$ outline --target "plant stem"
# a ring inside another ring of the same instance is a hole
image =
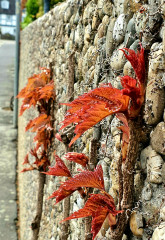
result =
[[[68,102],[73,100],[74,98],[74,81],[75,65],[75,61],[74,50],[69,57],[68,60],[68,66],[69,70],[68,79],[67,99]],[[63,204],[63,219],[67,218],[69,216],[70,212],[70,197],[68,197],[64,199]],[[61,239],[63,240],[67,240],[68,239],[69,231],[68,232],[69,224],[70,224],[69,221],[64,221],[66,222],[63,222],[61,227],[62,233]],[[71,172],[72,166],[71,162],[67,161],[66,164],[66,165]],[[65,145],[65,151],[66,153],[70,151],[70,150],[67,143]],[[67,132],[66,134],[66,140],[67,138]]]
[[[40,223],[42,214],[43,200],[44,191],[44,187],[46,176],[46,175],[39,172],[39,182],[38,193],[37,206],[37,210],[36,215],[31,225],[33,232],[33,240],[37,240],[38,238],[39,231],[40,227]]]
[[[137,119],[135,120],[129,120],[128,122],[130,133],[129,141],[126,160],[122,164],[122,162],[120,158],[118,167],[119,177],[119,205],[124,211],[124,212],[120,214],[117,223],[116,228],[112,229],[111,230],[110,235],[110,239],[113,240],[121,240],[129,220],[130,213],[133,206],[134,200],[133,195],[134,197],[134,173],[135,165],[138,155],[139,146],[141,130],[140,132],[140,125]]]
[[[122,205],[122,209],[130,209],[133,207],[134,197],[133,199],[134,193],[134,171],[135,165],[138,155],[139,145],[140,139],[140,135],[141,131],[138,130],[140,129],[137,129],[138,124],[137,121],[129,120],[128,125],[129,125],[130,133],[130,137],[129,141],[127,157],[124,164],[123,165],[123,194]]]
[[[101,134],[101,130],[100,126],[94,127],[93,138],[91,141],[91,146],[89,160],[89,165],[88,167],[90,171],[93,171],[97,164],[97,160],[98,148],[99,141]],[[92,240],[91,226],[92,218],[90,217],[86,217],[85,220],[85,240]],[[93,189],[91,188],[90,187],[88,193],[92,193]],[[87,195],[84,202],[86,202],[88,198],[88,196]]]
[[[118,163],[118,174],[119,188],[119,210],[121,210],[121,204],[123,193],[123,180],[122,165],[122,155],[121,153]]]

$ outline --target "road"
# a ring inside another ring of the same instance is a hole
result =
[[[16,197],[17,199],[16,190],[16,173],[17,135],[17,130],[13,128],[13,112],[10,108],[10,100],[13,95],[14,90],[14,72],[15,50],[15,41],[10,41],[0,40],[0,144],[1,148],[0,157],[0,240],[17,240],[16,226],[17,218],[17,212]]]

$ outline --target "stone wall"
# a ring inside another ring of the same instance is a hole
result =
[[[70,0],[60,4],[48,13],[31,24],[21,33],[20,81],[20,90],[24,87],[28,78],[34,73],[39,73],[39,67],[52,67],[57,97],[55,115],[56,119],[55,128],[57,133],[67,108],[58,104],[66,102],[96,87],[101,83],[110,82],[114,87],[121,88],[120,76],[127,75],[133,76],[132,68],[119,49],[126,47],[137,51],[138,43],[142,42],[143,47],[148,51],[148,74],[145,103],[142,113],[144,128],[150,129],[148,139],[140,147],[140,151],[135,170],[135,211],[131,219],[131,224],[136,228],[123,239],[135,240],[140,239],[147,240],[152,236],[153,240],[165,239],[165,208],[165,116],[164,112],[165,94],[164,90],[165,80],[165,29],[164,25],[165,15],[165,5],[163,0],[148,0],[140,1],[118,0],[114,1],[106,0]],[[118,198],[117,163],[120,154],[121,134],[117,127],[119,123],[116,117],[111,116],[103,120],[100,125],[89,130],[75,143],[74,150],[90,155],[91,141],[98,128],[101,128],[100,144],[97,161],[103,166],[106,191],[112,195],[116,203]],[[38,181],[38,173],[35,171],[19,174],[20,230],[20,240],[32,240],[31,223],[35,216]],[[62,239],[62,233],[60,221],[63,217],[62,213],[63,207],[62,202],[54,206],[55,200],[46,200],[58,187],[61,179],[47,176],[44,191],[44,197],[43,212],[38,240],[55,240]],[[27,152],[32,145],[32,134],[24,133],[25,124],[36,114],[34,110],[31,110],[19,118],[18,173],[22,168],[21,164]],[[84,240],[84,218],[70,221],[68,240]],[[71,198],[70,213],[83,207],[84,201],[75,193]],[[61,158],[65,152],[64,145],[55,139],[54,147],[57,153]],[[74,90],[68,97],[68,87],[72,78],[69,73],[74,70]],[[99,233],[99,239],[109,239],[109,230]]]

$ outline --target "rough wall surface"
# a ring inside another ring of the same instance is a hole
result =
[[[142,42],[143,47],[148,50],[148,74],[145,103],[142,115],[145,128],[149,128],[150,132],[148,139],[141,146],[139,157],[135,169],[135,212],[131,218],[131,223],[135,229],[123,238],[132,240],[141,239],[146,240],[151,238],[155,240],[165,239],[165,187],[165,116],[164,112],[165,94],[164,90],[165,80],[165,29],[164,25],[165,15],[165,3],[159,0],[138,1],[120,0],[115,1],[105,0],[95,0],[91,1],[85,0],[70,0],[57,6],[48,13],[27,27],[21,34],[20,89],[25,86],[28,77],[39,72],[39,67],[52,67],[57,97],[55,115],[56,119],[55,126],[55,131],[59,130],[61,122],[64,118],[66,107],[59,105],[72,99],[96,87],[101,83],[110,82],[114,87],[121,88],[119,76],[128,75],[133,76],[132,68],[119,49],[127,47],[137,51],[138,43]],[[103,166],[106,191],[112,195],[117,204],[118,197],[117,162],[120,154],[121,134],[117,127],[119,123],[117,118],[110,116],[101,122],[99,126],[89,130],[75,143],[74,150],[90,155],[91,142],[99,127],[101,133],[97,161]],[[47,176],[44,192],[44,201],[42,217],[38,240],[55,240],[62,239],[62,233],[60,221],[64,218],[62,212],[63,208],[62,202],[54,206],[54,200],[46,200],[59,185],[60,180],[51,176]],[[37,188],[37,171],[19,174],[20,227],[20,240],[32,239],[31,223],[35,215]],[[32,136],[28,133],[24,133],[25,124],[35,115],[35,111],[31,110],[19,118],[19,128],[18,171],[22,169],[21,164],[26,153],[32,145]],[[70,221],[68,240],[84,239],[84,219]],[[84,201],[76,193],[71,198],[70,213],[83,207]],[[64,145],[55,139],[54,149],[61,158],[65,152]],[[74,70],[74,91],[68,95],[68,87],[72,78],[69,69]],[[99,239],[109,239],[109,230],[99,233]]]

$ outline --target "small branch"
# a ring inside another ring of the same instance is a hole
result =
[[[119,210],[121,210],[121,203],[123,195],[123,180],[122,165],[122,155],[121,153],[118,163],[118,176],[119,180],[118,178],[119,182]]]
[[[91,141],[91,146],[89,160],[89,168],[92,172],[93,171],[97,164],[97,158],[98,152],[99,142],[101,135],[101,128],[99,124],[98,126],[96,126],[94,127],[93,138]]]
[[[74,97],[74,87],[75,71],[75,52],[73,51],[70,55],[68,59],[69,76],[68,81],[69,79],[68,84],[68,88],[67,92],[68,98],[68,102],[71,101],[73,101]]]
[[[123,234],[124,231],[127,225],[128,220],[127,219],[126,212],[124,212],[120,214],[117,222],[116,228],[112,229],[111,230],[110,235],[110,239],[113,240],[122,240]]]
[[[85,220],[85,240],[91,240],[92,239],[91,226],[92,218],[90,217],[86,217]]]
[[[97,164],[97,159],[98,151],[99,141],[101,134],[101,130],[100,126],[96,126],[98,127],[94,127],[93,138],[91,141],[91,146],[89,160],[89,164],[88,166],[89,170],[93,171]],[[91,227],[92,218],[90,217],[86,217],[85,220],[85,240],[92,240]],[[92,193],[93,189],[91,188],[90,187],[88,193]],[[86,202],[88,198],[88,196],[87,196],[84,202]]]
[[[68,102],[73,100],[74,98],[74,81],[75,63],[74,52],[69,56],[68,61],[69,74],[68,81],[67,98],[67,100]],[[70,197],[68,197],[64,199],[63,204],[63,219],[68,217],[70,213]],[[68,239],[69,231],[68,232],[69,224],[70,224],[69,221],[65,221],[67,222],[63,222],[61,227],[62,233],[61,239],[63,240],[67,240]],[[70,140],[68,137],[69,131],[70,133],[70,127],[67,132],[64,132],[61,136],[62,139],[65,146],[65,151],[66,153],[72,150],[68,147]],[[66,165],[70,171],[72,170],[72,166],[71,162],[67,161]],[[71,127],[71,132],[73,129],[73,127]]]
[[[37,210],[36,215],[31,225],[33,232],[33,240],[37,240],[38,238],[39,231],[40,227],[40,223],[42,214],[43,200],[44,191],[44,187],[46,176],[46,175],[39,172],[39,184],[38,193],[37,206]]]
[[[129,141],[127,157],[124,164],[123,165],[123,192],[122,209],[131,209],[133,205],[134,199],[133,200],[134,192],[134,170],[136,161],[138,156],[138,152],[140,139],[140,135],[141,131],[138,130],[140,129],[137,129],[138,124],[137,121],[129,120],[128,125],[129,125],[130,133],[130,137]]]
[[[119,207],[125,211],[121,215],[120,213],[117,223],[116,228],[112,229],[110,233],[110,239],[113,240],[122,240],[122,237],[127,226],[129,219],[131,210],[133,206],[134,200],[134,174],[135,164],[138,156],[141,130],[140,132],[140,124],[137,120],[129,120],[128,123],[130,131],[129,143],[128,145],[127,156],[125,162],[122,163],[122,158],[119,159],[118,167],[119,177]]]

